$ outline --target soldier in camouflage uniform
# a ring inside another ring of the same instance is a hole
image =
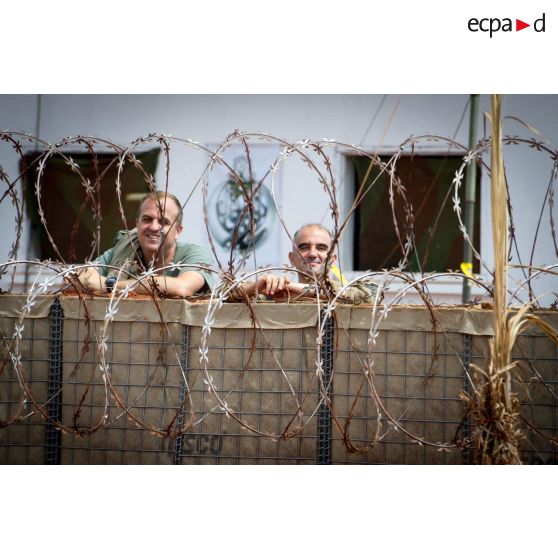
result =
[[[290,300],[310,297],[316,299],[316,285],[320,285],[320,295],[335,295],[342,290],[342,281],[331,274],[331,268],[336,260],[336,255],[332,254],[328,261],[327,257],[332,245],[332,236],[326,228],[319,224],[306,224],[295,233],[294,238],[293,250],[289,254],[289,260],[292,266],[297,270],[298,281],[293,281],[287,277],[270,274],[261,277],[256,281],[251,281],[243,283],[230,294],[228,301],[237,302],[249,299],[257,295],[260,300]],[[339,297],[339,302],[362,303],[373,303],[377,290],[377,286],[374,282],[356,281],[349,287],[345,289]],[[329,272],[323,282],[326,260]]]

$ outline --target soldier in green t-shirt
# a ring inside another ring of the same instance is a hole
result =
[[[130,288],[139,293],[150,293],[154,290],[169,296],[185,297],[209,290],[213,287],[214,280],[211,272],[212,260],[209,250],[203,246],[176,241],[183,230],[182,219],[182,208],[177,198],[169,193],[158,191],[147,195],[141,201],[136,222],[136,228],[131,231],[120,231],[116,236],[114,246],[103,254],[94,262],[97,267],[89,267],[80,273],[80,280],[87,287],[94,290],[108,290]],[[135,278],[150,268],[154,270],[150,277],[139,282]]]

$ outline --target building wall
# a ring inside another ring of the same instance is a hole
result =
[[[263,131],[292,142],[306,138],[313,139],[329,138],[374,149],[388,150],[397,148],[410,135],[434,134],[451,137],[464,144],[468,141],[468,114],[463,114],[469,96],[462,95],[310,95],[42,95],[38,132],[41,139],[56,143],[65,136],[81,134],[103,138],[123,145],[152,132],[166,133],[178,138],[191,138],[204,144],[217,144],[236,129],[248,132]],[[524,262],[529,259],[537,221],[552,169],[551,160],[532,149],[511,147],[505,150],[507,175],[514,212],[518,248]],[[328,202],[315,178],[305,166],[290,159],[283,167],[279,184],[279,201],[288,229],[293,232],[301,222],[320,221],[329,224]],[[558,144],[558,97],[547,95],[505,96],[503,114],[518,117],[539,131],[552,144]],[[170,191],[184,199],[203,172],[207,160],[203,154],[185,148],[177,144],[171,150]],[[23,130],[33,133],[37,131],[37,95],[0,95],[0,129]],[[185,236],[193,242],[206,242],[206,233],[200,218],[202,198],[198,188],[185,210]],[[484,171],[481,198],[481,251],[488,264],[492,267],[488,177]],[[534,260],[538,265],[553,264],[556,260],[546,207]],[[5,233],[0,237],[0,261],[4,261],[13,238],[14,209],[5,199],[0,206],[0,215]],[[340,187],[341,211],[346,211],[348,185],[343,150],[333,150],[330,154],[337,183]],[[0,145],[0,163],[10,176],[17,176],[18,156],[6,145]],[[504,133],[536,138],[535,133],[513,120],[504,120]],[[346,270],[351,268],[349,239],[347,234],[341,260]],[[490,96],[480,95],[480,113],[490,111]],[[289,246],[287,234],[280,238],[280,251],[285,261]],[[479,135],[491,129],[485,117],[479,125]],[[539,290],[550,291],[554,286],[547,277]],[[164,185],[163,165],[159,165],[157,181]],[[19,256],[26,255],[26,237]]]

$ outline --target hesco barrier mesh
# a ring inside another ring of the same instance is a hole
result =
[[[3,339],[0,384],[0,463],[124,464],[317,463],[453,464],[471,462],[471,450],[453,442],[466,436],[469,428],[460,392],[470,390],[471,363],[482,367],[486,363],[492,316],[489,310],[435,309],[436,332],[428,309],[417,307],[395,307],[381,322],[371,307],[338,307],[330,318],[312,304],[257,304],[254,316],[241,304],[226,304],[207,320],[208,304],[179,301],[124,300],[112,314],[108,298],[81,302],[74,297],[42,297],[29,309],[24,296],[1,295],[0,326]],[[556,463],[557,453],[556,344],[533,329],[519,339],[513,355],[517,362],[514,388],[522,402],[523,458],[526,463]],[[543,318],[556,327],[558,313],[546,312]]]

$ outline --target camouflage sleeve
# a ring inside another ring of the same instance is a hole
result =
[[[378,288],[375,282],[358,280],[351,284],[351,286],[346,288],[339,297],[339,300],[343,302],[349,302],[355,304],[369,304],[374,302]],[[336,281],[331,282],[334,291],[336,294],[340,292],[342,288],[341,282]]]
[[[238,286],[234,288],[230,289],[230,283],[224,282],[219,285],[217,292],[216,291],[217,296],[222,296],[225,292],[229,291],[226,298],[225,302],[234,303],[242,303],[246,302],[246,295]],[[251,301],[268,301],[273,300],[265,295],[260,293],[247,298]]]

